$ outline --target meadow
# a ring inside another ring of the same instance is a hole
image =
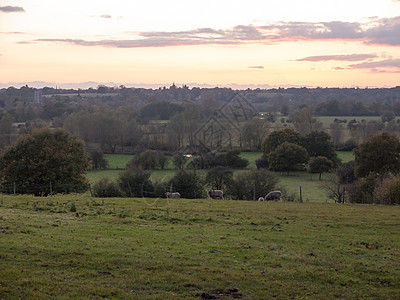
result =
[[[300,188],[301,186],[302,197],[302,201],[307,202],[333,202],[327,198],[326,191],[321,188],[321,182],[319,179],[319,174],[311,174],[307,172],[293,172],[288,175],[284,172],[277,172],[280,181],[279,186],[284,188],[292,199],[300,200]],[[128,161],[133,158],[133,155],[127,155],[109,154],[104,156],[109,162],[109,170],[94,170],[87,171],[87,176],[92,184],[104,177],[116,181]],[[162,170],[156,170],[151,172],[151,180],[154,182],[167,182],[173,177],[176,171],[173,166],[171,158],[167,165],[166,169]],[[240,156],[249,160],[250,163],[247,168],[256,168],[255,160],[261,157],[262,153],[260,152],[242,152]],[[337,151],[338,156],[344,163],[354,159],[352,152]],[[206,174],[206,170],[199,170],[198,173],[203,176]],[[322,182],[327,175],[326,174],[322,176]],[[240,170],[235,172],[241,172]]]
[[[400,299],[400,234],[399,230],[400,208],[394,206],[240,201],[197,199],[155,199],[137,198],[95,199],[85,196],[68,195],[42,198],[28,196],[2,196],[0,203],[0,299],[21,299],[50,298],[65,299],[78,298],[101,299],[206,299],[229,298],[258,299],[276,298],[349,299]]]

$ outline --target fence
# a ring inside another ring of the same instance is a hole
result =
[[[0,188],[0,193],[7,194],[15,194],[13,195],[22,194],[32,194],[36,196],[46,196],[54,194],[58,194],[81,193],[85,192],[91,189],[89,184],[81,184],[59,183],[38,184],[32,185],[34,184],[24,184],[14,182],[16,183],[1,185]]]

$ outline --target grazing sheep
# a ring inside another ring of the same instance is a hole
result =
[[[171,193],[172,192],[166,192],[165,194],[167,198],[180,198],[180,196],[181,196],[179,192],[175,192]]]
[[[223,196],[223,192],[220,190],[216,190],[208,189],[208,195],[209,195],[211,199],[219,199],[223,200],[224,199]]]
[[[281,191],[272,191],[268,193],[265,197],[265,201],[274,200],[276,200],[281,201],[281,197],[282,195]]]

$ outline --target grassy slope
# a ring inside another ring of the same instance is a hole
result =
[[[0,202],[0,262],[0,298],[70,298],[144,298],[149,299],[192,298],[203,293],[216,296],[241,296],[246,299],[279,298],[367,298],[400,299],[400,258],[399,207],[359,205],[309,204],[233,201],[144,199],[92,199],[79,196],[61,196],[45,199],[4,196]],[[78,212],[70,212],[72,201]]]

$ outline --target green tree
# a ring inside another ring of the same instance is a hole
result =
[[[285,142],[277,147],[274,151],[269,154],[268,159],[271,169],[278,171],[286,171],[288,175],[290,171],[295,171],[304,169],[306,163],[308,162],[309,156],[305,148],[299,145],[291,143]]]
[[[372,137],[360,144],[358,148],[354,150],[355,158],[355,173],[356,177],[366,177],[371,173],[380,174],[389,172],[396,173],[400,172],[400,141],[397,137],[384,132],[371,136]]]
[[[103,153],[98,151],[95,151],[90,153],[90,159],[92,166],[92,168],[96,170],[99,169],[106,169],[108,165],[108,161],[105,158]]]
[[[154,188],[150,179],[151,173],[140,168],[131,167],[122,173],[121,173],[118,179],[118,184],[121,191],[124,196],[129,197],[141,197],[152,196]]]
[[[34,130],[32,134],[24,136],[4,152],[0,157],[0,169],[1,181],[3,185],[11,185],[16,184],[20,193],[29,193],[33,192],[36,195],[47,195],[50,191],[57,192],[66,192],[64,184],[73,185],[77,186],[77,191],[86,190],[86,185],[88,181],[84,174],[85,170],[88,166],[88,161],[83,142],[79,140],[74,136],[67,132],[61,129],[51,130],[48,128],[38,130]]]
[[[221,190],[228,186],[232,183],[233,177],[233,170],[229,168],[221,166],[218,166],[213,168],[208,171],[205,180],[205,182],[210,185],[212,189],[217,189]]]
[[[321,180],[322,174],[322,173],[330,171],[333,167],[334,165],[332,161],[327,158],[323,156],[318,156],[316,157],[311,157],[308,164],[309,164],[309,172],[312,173],[319,173],[319,180]]]
[[[296,130],[288,128],[287,128],[276,131],[273,131],[265,140],[263,143],[262,149],[265,157],[268,157],[271,152],[275,150],[278,146],[285,142],[293,143],[294,144],[301,145],[303,144],[303,140],[301,134]]]
[[[183,154],[179,153],[178,153],[173,156],[173,164],[178,168],[176,169],[182,170],[184,169],[187,159]]]
[[[304,144],[307,151],[310,157],[314,157],[321,156],[325,157],[329,160],[336,166],[339,162],[333,143],[331,142],[331,138],[329,134],[323,131],[314,131],[305,136],[304,140],[305,140]]]
[[[196,172],[192,171],[181,170],[170,180],[170,186],[172,186],[173,190],[179,192],[182,198],[194,199],[195,198],[200,198],[204,196],[204,190],[202,184],[202,180]]]

